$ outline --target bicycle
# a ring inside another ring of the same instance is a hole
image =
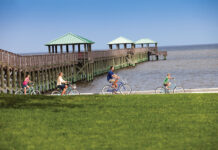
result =
[[[155,89],[155,93],[164,94],[165,94],[169,93],[167,94],[172,93],[184,93],[185,91],[183,87],[179,86],[176,85],[175,79],[172,79],[174,80],[170,80],[172,81],[170,87],[169,85],[169,89],[165,88],[167,87],[163,85],[163,86],[158,87]]]
[[[40,95],[41,94],[39,90],[35,90],[34,85],[34,83],[30,83],[29,86],[30,87],[26,89],[26,94],[33,95]],[[18,89],[15,93],[15,95],[23,95],[24,93],[24,88],[22,88]]]
[[[112,87],[112,84],[108,85],[105,85],[102,89],[102,94],[111,94],[119,92],[119,93],[124,94],[130,94],[132,90],[131,88],[127,83],[120,79],[117,83],[118,85],[118,87],[116,89]]]
[[[67,83],[68,87],[65,94],[63,95],[80,95],[80,94],[76,89],[76,85],[74,84],[75,85],[68,84]],[[56,94],[56,96],[61,95],[61,94],[63,90],[59,88],[56,88],[58,89],[54,91],[50,94],[55,96]]]

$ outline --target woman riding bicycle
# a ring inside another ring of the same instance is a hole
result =
[[[30,81],[29,77],[30,79],[30,76],[31,75],[27,74],[22,84],[22,88],[24,89],[24,93],[26,96],[26,90],[29,89],[28,83],[33,81]]]
[[[67,87],[68,88],[67,84],[68,82],[64,80],[63,80],[62,76],[63,78],[63,74],[64,73],[60,72],[57,80],[57,87],[61,89],[62,91],[61,95],[65,94],[66,92]]]

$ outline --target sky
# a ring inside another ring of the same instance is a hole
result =
[[[47,52],[47,48],[45,44],[69,32],[82,36],[95,42],[92,48],[95,49],[108,49],[107,43],[120,36],[123,36],[134,41],[135,41],[141,38],[149,38],[158,42],[159,46],[182,45],[203,44],[218,43],[218,0],[0,0],[0,49],[2,49],[17,53]]]

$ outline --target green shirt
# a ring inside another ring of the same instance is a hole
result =
[[[164,84],[167,84],[169,82],[169,78],[167,76],[164,81]]]

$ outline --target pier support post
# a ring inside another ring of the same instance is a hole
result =
[[[10,81],[10,71],[9,66],[6,67],[7,69],[6,68],[7,72],[7,80],[6,78],[7,83],[7,87],[10,89],[11,88]],[[7,93],[10,93],[10,90],[7,90]]]
[[[31,80],[35,83],[34,86],[35,90],[36,88],[36,83],[37,85],[36,80],[35,73],[35,69],[33,69],[32,74]]]
[[[51,53],[51,46],[49,44],[48,48],[48,52]]]
[[[18,87],[21,88],[21,81],[22,83],[21,78],[22,78],[21,75],[22,77],[21,73],[21,69],[18,69]]]
[[[51,72],[52,80],[52,89],[54,89],[56,85],[54,84],[56,83],[55,80],[56,80],[55,67],[53,65],[52,70],[52,74]]]
[[[66,52],[69,53],[69,48],[67,44],[66,47]]]
[[[47,73],[48,71],[48,90],[51,90],[51,80],[52,82],[51,77],[51,72],[49,67]]]
[[[60,52],[63,53],[63,45],[60,45]]]
[[[46,81],[45,79],[46,75],[46,71],[45,73],[46,69],[42,69],[42,82],[43,92],[47,91],[46,90]]]
[[[77,74],[76,65],[74,63],[73,68],[73,82],[76,82],[77,80]]]
[[[41,93],[41,84],[40,81],[41,83],[40,78],[40,72],[41,71],[37,70],[37,79],[38,85],[38,89]]]
[[[4,69],[2,64],[1,66],[1,85],[2,91],[4,88]],[[3,93],[3,91],[0,92]]]
[[[65,68],[66,70],[66,76],[68,82],[69,80],[69,65],[67,64]]]
[[[148,55],[148,61],[150,61],[150,56],[151,56],[149,51],[147,57]]]
[[[68,79],[71,83],[72,81],[72,72],[71,67],[72,66],[68,65]]]
[[[12,82],[12,88],[13,88],[12,92],[14,93],[16,89],[16,73],[15,75],[16,72],[14,67],[12,70],[12,77],[13,75]]]
[[[89,81],[90,77],[90,66],[89,68],[90,64],[88,63],[86,67],[86,80]]]
[[[75,45],[73,43],[72,47],[72,51],[74,54],[75,50]]]
[[[57,45],[55,45],[55,53],[58,53],[57,49]]]
[[[52,44],[52,53],[54,53],[54,46]]]
[[[96,62],[95,61],[93,62],[93,76],[95,76],[96,73],[95,68],[96,68]],[[94,77],[93,77],[94,78]]]
[[[49,82],[48,84],[49,80],[48,82],[48,75],[47,77],[48,73],[47,66],[45,69],[45,79],[44,77],[45,81],[45,84],[44,82],[45,86],[45,87],[46,92],[49,88],[48,87]]]
[[[99,69],[98,62],[100,61],[96,61],[96,75],[100,74],[99,73]]]
[[[26,75],[26,70],[23,70],[23,80],[21,79],[23,81],[25,79]]]
[[[56,86],[57,82],[56,84],[56,78],[57,80],[58,74],[57,70],[58,72],[57,67],[55,67],[54,70],[54,81],[55,85],[54,83],[53,88],[57,87]]]
[[[78,44],[78,51],[80,54],[80,44]]]
[[[91,80],[95,79],[94,78],[94,63],[92,63],[91,68]]]

